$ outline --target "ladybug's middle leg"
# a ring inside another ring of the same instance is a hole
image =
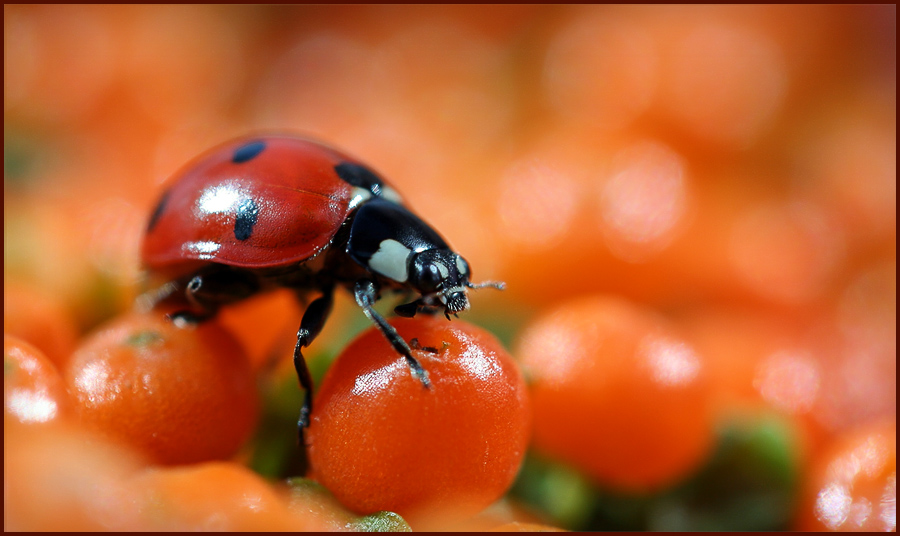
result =
[[[308,346],[312,342],[322,329],[332,309],[333,303],[333,288],[326,288],[322,296],[311,302],[304,313],[298,333],[293,356],[294,364],[300,384],[304,391],[304,400],[298,421],[298,433],[300,444],[304,446],[304,430],[309,424],[309,419],[312,408],[312,393],[313,387],[310,373],[301,349]]]

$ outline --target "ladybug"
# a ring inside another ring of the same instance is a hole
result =
[[[301,350],[310,344],[321,330],[332,308],[334,290],[340,286],[349,290],[365,314],[406,361],[412,373],[426,388],[430,386],[427,372],[411,352],[410,347],[372,306],[386,292],[401,292],[416,298],[394,309],[397,315],[411,317],[420,312],[443,312],[447,318],[469,308],[467,290],[485,287],[503,288],[503,283],[472,284],[470,267],[435,230],[411,211],[390,183],[356,159],[320,143],[293,136],[266,136],[234,140],[214,148],[175,174],[151,214],[142,245],[142,262],[150,274],[166,283],[141,297],[145,305],[174,302],[177,306],[169,316],[179,326],[211,319],[221,307],[278,287],[291,288],[303,303],[311,293],[319,292],[303,313],[292,358],[305,396],[298,423],[301,442],[312,408],[312,381]]]

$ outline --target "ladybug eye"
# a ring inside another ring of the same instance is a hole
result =
[[[432,263],[427,263],[422,267],[422,271],[419,276],[419,280],[422,290],[428,290],[428,291],[437,289],[440,285],[442,281],[442,276],[437,266]]]
[[[416,255],[410,266],[410,281],[413,287],[422,294],[430,294],[440,290],[446,286],[453,286],[455,278],[455,272],[448,267],[447,260],[453,261],[442,250],[427,250]]]

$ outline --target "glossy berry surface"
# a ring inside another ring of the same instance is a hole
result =
[[[805,487],[798,525],[798,530],[854,532],[864,531],[881,532],[896,531],[896,423],[884,422],[857,428],[841,435],[835,443],[819,453],[812,465],[809,481]]]
[[[152,468],[135,474],[127,483],[141,526],[153,527],[160,531],[271,531],[292,532],[325,530],[324,522],[313,516],[300,517],[292,514],[285,497],[267,481],[245,467],[225,462],[209,462],[179,467]]]
[[[442,318],[396,319],[392,324],[404,338],[416,338],[423,349],[413,351],[430,373],[432,387],[426,390],[410,373],[405,363],[375,330],[369,330],[348,346],[331,366],[320,388],[308,437],[312,475],[335,494],[342,503],[360,514],[389,509],[414,519],[428,513],[451,512],[477,512],[501,496],[511,484],[527,448],[530,429],[530,407],[524,379],[508,353],[489,333],[460,321],[448,322]]]
[[[227,458],[233,455],[250,435],[256,423],[259,403],[252,367],[241,347],[229,333],[213,322],[181,330],[160,312],[143,314],[135,313],[124,315],[100,328],[83,342],[73,355],[64,373],[66,384],[75,401],[76,411],[86,425],[133,446],[160,463],[175,464]]]
[[[45,423],[63,419],[72,412],[72,404],[59,370],[41,351],[32,345],[14,336],[4,334],[4,414],[22,423]]]

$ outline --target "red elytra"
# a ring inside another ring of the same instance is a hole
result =
[[[146,267],[159,270],[210,261],[243,268],[262,268],[288,265],[310,259],[325,248],[351,212],[352,187],[335,173],[335,165],[355,160],[335,150],[305,139],[289,137],[265,137],[265,150],[255,154],[246,139],[233,141],[211,150],[186,166],[174,176],[170,187],[156,207],[143,243],[142,259]],[[243,214],[253,232],[242,237],[237,231]],[[242,149],[246,160],[236,157]],[[256,219],[260,211],[267,216]]]

